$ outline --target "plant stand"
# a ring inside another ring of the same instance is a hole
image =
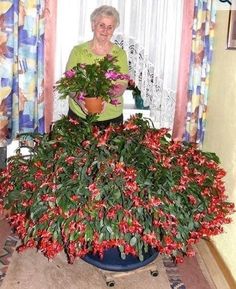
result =
[[[115,279],[120,278],[131,275],[132,274],[136,274],[141,272],[145,272],[149,271],[150,273],[153,277],[157,277],[159,275],[157,263],[157,260],[154,260],[154,261],[145,266],[134,270],[123,272],[110,271],[97,268],[98,270],[101,274],[105,281],[107,286],[110,287],[114,287],[115,285]]]

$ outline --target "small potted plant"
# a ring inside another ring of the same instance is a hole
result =
[[[128,85],[127,89],[132,91],[132,94],[135,101],[135,107],[138,109],[149,109],[149,106],[144,106],[143,99],[141,95],[141,92],[137,85],[136,85],[134,80],[133,79],[129,79],[128,84]]]
[[[79,63],[71,69],[66,71],[63,77],[56,82],[55,88],[59,93],[62,100],[70,95],[75,101],[84,100],[88,108],[87,102],[96,100],[96,107],[99,108],[96,112],[100,113],[102,109],[102,101],[110,102],[115,105],[117,104],[117,98],[114,97],[114,94],[119,83],[118,81],[128,81],[130,75],[126,74],[120,73],[120,67],[116,64],[117,60],[114,56],[108,54],[108,55],[92,64]]]
[[[76,257],[84,257],[89,254],[97,255],[102,259],[107,249],[117,247],[123,260],[128,255],[136,256],[141,262],[150,247],[158,252],[172,257],[178,262],[182,261],[184,256],[192,256],[194,253],[191,246],[202,238],[207,238],[223,232],[223,225],[231,221],[229,216],[234,210],[234,204],[227,200],[223,178],[226,172],[220,167],[218,157],[213,153],[200,151],[195,145],[171,140],[167,129],[155,129],[150,122],[139,115],[134,115],[122,125],[111,125],[103,131],[93,125],[91,116],[79,122],[64,116],[56,122],[51,132],[44,135],[32,134],[35,144],[30,155],[26,157],[19,151],[8,160],[7,168],[0,170],[0,207],[10,210],[8,220],[23,241],[18,250],[35,247],[48,258],[52,258],[64,249],[71,264]]]

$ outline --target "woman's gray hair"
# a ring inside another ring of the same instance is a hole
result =
[[[101,16],[110,17],[114,17],[116,22],[116,27],[118,27],[120,23],[120,20],[119,13],[114,7],[106,5],[102,5],[94,10],[91,15],[90,18],[91,23],[93,23],[96,19],[96,18]]]

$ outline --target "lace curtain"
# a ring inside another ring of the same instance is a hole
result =
[[[125,49],[128,55],[130,72],[131,75],[142,92],[142,97],[144,100],[144,105],[150,107],[151,115],[157,127],[167,127],[172,128],[173,124],[176,94],[177,77],[179,66],[180,44],[182,26],[183,6],[184,0],[112,0],[108,1],[104,0],[89,1],[85,0],[70,0],[70,5],[67,5],[67,0],[58,0],[57,23],[56,80],[63,74],[70,51],[74,45],[88,40],[92,38],[92,34],[90,24],[90,13],[97,7],[104,4],[112,5],[117,8],[120,13],[121,23],[119,27],[115,30],[113,41]],[[62,114],[67,112],[67,102],[58,100],[56,95],[55,100],[54,119],[56,119]]]

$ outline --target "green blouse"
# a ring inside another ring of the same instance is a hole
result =
[[[103,57],[95,54],[90,50],[89,42],[85,42],[85,43],[78,45],[73,48],[71,52],[67,63],[66,70],[73,68],[77,63],[85,63],[90,64],[94,63],[98,59],[104,58]],[[123,108],[123,98],[121,95],[118,99],[121,104],[113,105],[109,103],[106,103],[105,111],[99,115],[98,121],[102,121],[112,119],[118,117],[122,114]],[[117,45],[113,44],[110,54],[117,57],[117,64],[120,68],[120,72],[124,73],[128,73],[128,64],[126,52],[121,48]],[[85,118],[85,115],[78,104],[71,98],[69,98],[69,107],[74,113],[80,117]]]

